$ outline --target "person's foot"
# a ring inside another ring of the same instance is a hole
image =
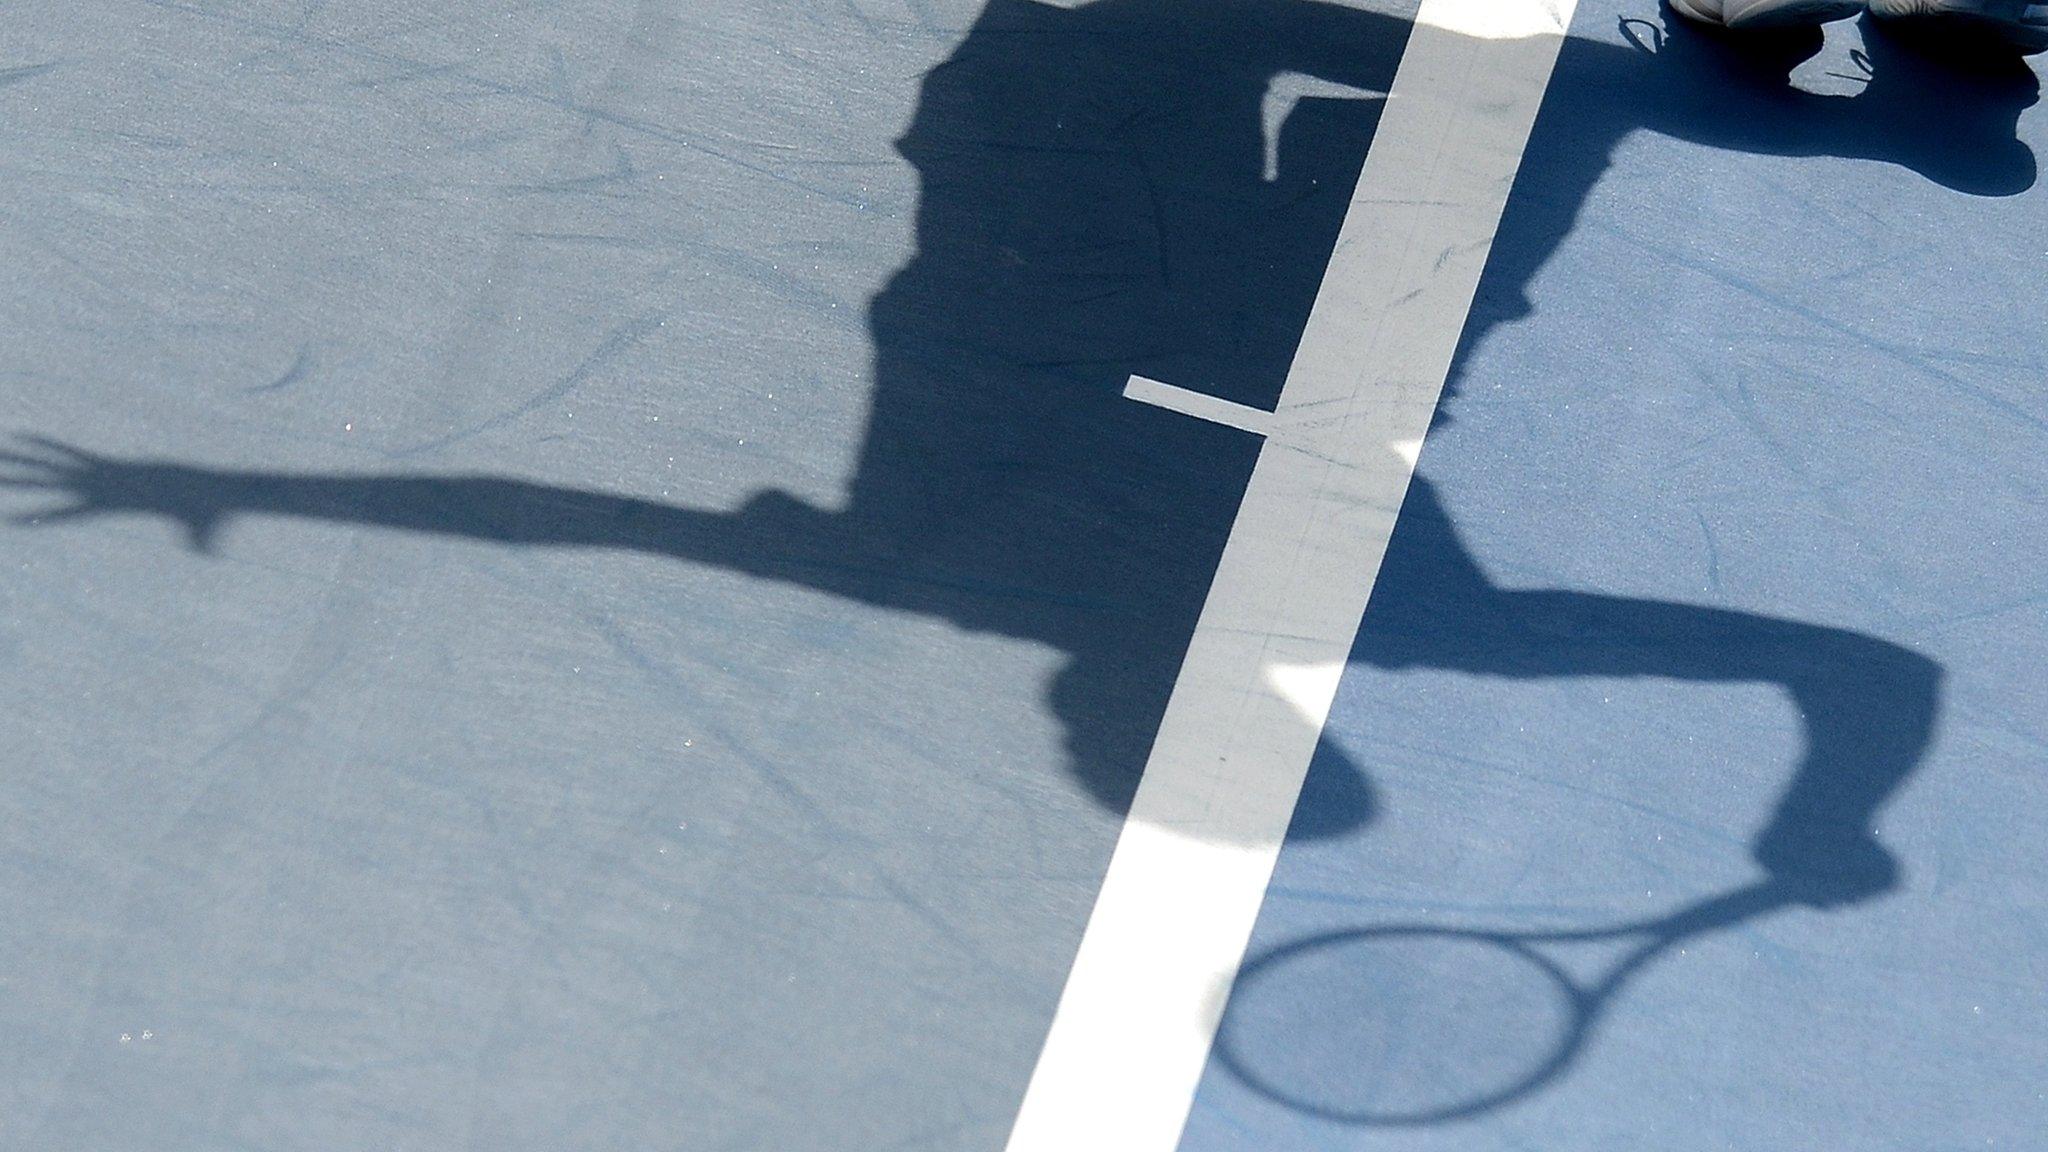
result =
[[[1741,30],[1816,25],[1855,16],[1865,8],[1864,0],[1667,0],[1671,8],[1682,16],[1701,23]]]
[[[2028,55],[2048,50],[2048,3],[2019,0],[1869,0],[1869,14],[1903,34],[1949,40],[1959,48],[2004,46]],[[1716,0],[1686,0],[1711,4]]]

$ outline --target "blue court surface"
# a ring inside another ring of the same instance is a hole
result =
[[[0,65],[0,1149],[1371,1150],[2048,1149],[2048,212],[2038,60],[1942,54],[1861,21],[1745,38],[1700,31],[1648,0],[1366,0],[528,0],[114,0],[8,6]],[[1289,624],[1330,589],[1324,632]]]

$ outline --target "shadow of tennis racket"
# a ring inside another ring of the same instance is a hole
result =
[[[1790,884],[1770,880],[1727,892],[1660,918],[1589,929],[1516,932],[1413,924],[1375,926],[1307,938],[1274,951],[1245,966],[1234,986],[1215,1052],[1224,1065],[1253,1089],[1294,1108],[1329,1119],[1376,1126],[1418,1126],[1470,1117],[1518,1101],[1557,1079],[1584,1050],[1619,992],[1643,967],[1688,940],[1803,902]],[[1566,966],[1574,946],[1626,945],[1597,977],[1575,976]]]

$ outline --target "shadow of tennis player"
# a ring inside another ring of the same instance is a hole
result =
[[[299,517],[531,546],[630,550],[732,569],[1057,647],[1068,656],[1049,699],[1066,728],[1071,770],[1106,807],[1126,808],[1258,448],[1254,436],[1125,401],[1120,389],[1133,372],[1262,408],[1275,400],[1334,239],[1408,30],[1403,20],[1302,0],[1102,0],[1070,11],[1021,0],[993,0],[953,56],[930,73],[900,149],[922,177],[916,254],[871,303],[877,391],[848,502],[828,510],[770,490],[730,513],[489,476],[306,475],[111,458],[41,440],[6,455],[8,486],[59,493],[70,503],[23,519],[44,524],[124,511],[171,517],[202,550],[237,517]],[[1389,563],[1428,571],[1388,587],[1430,588],[1428,597],[1379,599],[1354,660],[1522,678],[1623,675],[1777,684],[1800,704],[1808,746],[1754,851],[1771,881],[1807,904],[1843,904],[1890,888],[1897,867],[1869,833],[1878,809],[1923,755],[1937,709],[1939,668],[1910,650],[1855,632],[1700,606],[1497,586],[1471,557],[1426,482],[1410,493]],[[1513,204],[1466,341],[1529,309],[1524,292],[1625,135],[1643,129],[1752,153],[1845,155],[1902,164],[1971,193],[2014,193],[2032,184],[2035,164],[2012,127],[2036,91],[2026,69],[1971,74],[1873,47],[1875,77],[1861,96],[1825,97],[1793,90],[1785,73],[1817,40],[1735,41],[1674,25],[1650,51],[1570,40],[1559,67],[1589,99],[1547,109]],[[1351,768],[1326,774],[1295,834],[1324,836],[1361,826],[1372,812],[1369,785]]]
[[[46,524],[120,512],[167,516],[204,550],[238,517],[298,517],[528,546],[630,550],[745,572],[1053,646],[1067,654],[1049,700],[1066,729],[1070,771],[1109,809],[1126,808],[1259,446],[1251,435],[1124,401],[1121,386],[1134,372],[1261,408],[1275,400],[1339,225],[1408,30],[1401,20],[1300,0],[1103,0],[1071,11],[1020,0],[993,0],[951,58],[930,73],[900,149],[922,177],[916,255],[872,301],[877,390],[859,466],[842,509],[819,508],[772,490],[727,513],[491,476],[293,474],[109,457],[35,438],[0,456],[6,487],[59,494],[67,504],[18,519]],[[1429,484],[1418,480],[1408,497],[1355,661],[1515,678],[1629,676],[1778,685],[1799,705],[1804,753],[1752,848],[1765,879],[1652,924],[1664,943],[1793,903],[1826,906],[1862,900],[1894,886],[1898,867],[1870,833],[1878,811],[1923,756],[1939,704],[1939,666],[1893,643],[1850,631],[1695,605],[1498,585],[1471,556]],[[1799,93],[1785,79],[1818,35],[1736,40],[1673,24],[1640,50],[1568,40],[1558,70],[1583,99],[1546,108],[1464,339],[1529,311],[1526,291],[1626,135],[1644,129],[1750,153],[1844,155],[1905,165],[1959,191],[2000,195],[2031,186],[2035,161],[2013,130],[2037,88],[2024,67],[1965,73],[1872,41],[1870,85],[1854,98]],[[1331,835],[1361,826],[1373,810],[1368,782],[1327,747],[1293,835]],[[1448,1118],[1491,1106],[1555,1079],[1578,1051],[1574,1039],[1529,1078],[1419,1117]],[[1277,1098],[1315,1105],[1268,1083]]]

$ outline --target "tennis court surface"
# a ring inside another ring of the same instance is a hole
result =
[[[564,0],[558,3],[116,0],[14,5],[0,43],[0,1127],[0,1149],[1379,1150],[2048,1148],[2048,332],[2048,136],[2035,57],[1959,61],[1857,20],[1808,34],[1714,35],[1645,0]]]

